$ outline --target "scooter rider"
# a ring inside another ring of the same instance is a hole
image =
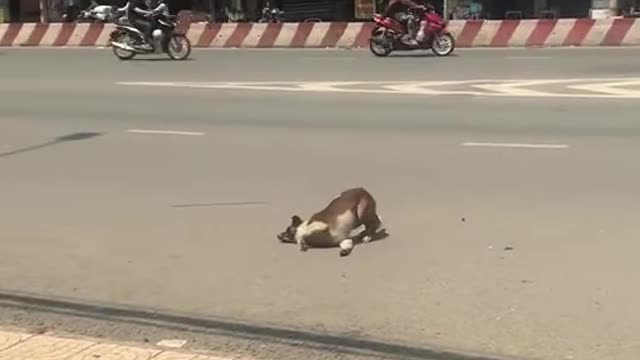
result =
[[[387,17],[391,17],[402,24],[406,26],[409,39],[408,40],[409,45],[414,46],[418,45],[416,38],[416,27],[412,20],[412,16],[407,11],[411,9],[426,9],[426,7],[418,4],[410,0],[390,0],[384,12],[383,16]]]
[[[152,25],[149,19],[152,13],[145,0],[130,0],[127,12],[127,17],[130,24],[142,32],[144,36],[144,42],[146,42],[140,46],[145,50],[151,50],[151,37]]]
[[[167,5],[164,0],[132,0],[126,5],[127,16],[131,24],[143,33],[145,44],[141,45],[144,50],[151,50],[151,34],[154,28],[153,15],[159,13],[168,14],[169,10]]]

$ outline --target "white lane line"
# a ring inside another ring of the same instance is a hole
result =
[[[353,61],[358,60],[354,57],[323,57],[317,56],[319,57],[303,57],[302,60],[307,61]]]
[[[172,135],[195,136],[203,136],[207,134],[204,132],[197,132],[181,131],[159,130],[150,130],[130,129],[132,130],[127,130],[128,133],[148,134],[167,135]]]
[[[494,143],[472,142],[466,142],[461,145],[467,147],[487,147],[510,148],[538,149],[565,149],[569,148],[569,145],[563,144],[536,144],[514,143]]]
[[[505,58],[512,60],[540,60],[549,59],[552,57],[550,56],[508,56]]]

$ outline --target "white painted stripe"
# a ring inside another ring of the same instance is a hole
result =
[[[210,46],[217,47],[223,47],[229,39],[233,33],[237,26],[237,23],[223,23],[216,37],[212,42]]]
[[[253,23],[250,31],[245,39],[242,44],[242,47],[255,48],[258,44],[261,38],[265,33],[268,24],[264,23]]]
[[[625,81],[625,86],[634,81],[640,84],[640,78],[616,78],[608,79],[596,78],[594,79],[557,79],[535,80],[507,80],[501,79],[487,80],[440,81],[428,82],[392,81],[349,81],[345,82],[317,81],[300,82],[292,81],[252,82],[115,82],[119,85],[132,86],[178,87],[202,89],[226,89],[268,91],[319,92],[341,92],[358,93],[432,95],[467,95],[501,97],[533,97],[566,98],[627,99],[635,99],[640,98],[640,91],[628,90],[604,90],[601,85],[599,90],[608,91],[604,93],[577,93],[569,91],[570,85],[583,83],[583,91],[599,91],[593,87],[599,84],[588,84],[589,80],[601,83],[607,81],[614,82]],[[547,88],[535,89],[530,87],[534,86],[555,85],[561,86],[552,93]],[[450,88],[457,85],[465,85],[463,89]],[[591,89],[586,89],[584,85],[590,85]],[[481,88],[485,91],[476,91]]]
[[[207,134],[203,132],[178,131],[164,130],[150,130],[130,129],[132,130],[127,130],[128,133],[148,134],[167,135],[174,135],[195,136],[203,136]]]
[[[585,91],[589,91],[603,93],[610,95],[618,95],[624,97],[640,97],[640,91],[621,87],[628,86],[636,86],[640,85],[640,80],[627,80],[625,81],[621,81],[601,83],[568,86],[568,88]]]
[[[67,46],[76,46],[80,45],[82,41],[88,32],[90,28],[90,24],[88,23],[77,23],[71,36],[68,40],[67,42]]]
[[[9,24],[0,24],[0,41],[4,36],[9,27]]]
[[[581,45],[584,46],[592,46],[601,44],[607,33],[613,24],[613,20],[607,19],[597,19],[584,40]]]
[[[443,91],[435,89],[428,87],[433,87],[451,85],[458,85],[461,83],[457,81],[432,81],[430,82],[405,82],[398,84],[381,85],[382,88],[388,89],[394,91],[413,94],[434,95],[439,95]],[[470,80],[471,84],[474,82]]]
[[[105,46],[109,45],[109,36],[112,31],[116,29],[114,24],[106,24],[102,30],[99,36],[96,40],[96,46]]]
[[[19,32],[17,37],[14,40],[12,44],[14,46],[19,46],[27,42],[27,41],[33,32],[35,28],[36,24],[34,23],[24,23],[21,28]]]
[[[453,34],[455,38],[458,38],[463,30],[466,23],[466,21],[462,20],[452,20],[447,23],[447,28],[449,32]]]
[[[640,44],[640,21],[635,20],[631,27],[625,36],[622,41],[622,45],[635,45]]]
[[[500,27],[501,23],[500,21],[490,21],[492,22],[485,21],[482,25],[471,46],[489,46],[497,33]]]
[[[204,32],[205,31],[206,23],[193,23],[195,24],[191,24],[187,32],[187,37],[191,43],[193,45],[197,44],[200,38]]]
[[[313,61],[353,61],[358,59],[354,57],[325,57],[318,56],[316,57],[306,57],[302,58],[302,60]]]
[[[569,148],[569,145],[563,144],[537,144],[515,143],[494,143],[472,142],[466,142],[461,145],[467,147],[487,147],[510,148],[515,148],[538,149],[565,149]]]
[[[576,22],[576,19],[559,19],[556,24],[552,32],[548,37],[544,45],[547,46],[559,46],[563,45],[568,36],[570,32],[573,28]]]
[[[364,23],[349,23],[345,31],[341,37],[338,41],[336,47],[345,47],[349,48],[354,46],[356,40],[364,25]]]
[[[536,60],[549,59],[552,57],[548,56],[508,56],[505,58],[513,60]]]
[[[62,23],[52,23],[48,26],[47,30],[44,35],[40,42],[40,45],[45,46],[52,46],[54,43],[60,32],[62,28]]]
[[[285,48],[290,46],[296,33],[298,28],[298,24],[294,23],[283,23],[282,27],[279,34],[274,43],[274,47],[285,47]]]
[[[318,47],[321,45],[322,41],[327,33],[329,29],[330,23],[323,23],[317,22],[314,23],[311,31],[305,43],[305,47]]]
[[[537,80],[512,82],[476,85],[471,85],[474,87],[506,94],[514,96],[537,96],[541,97],[552,96],[555,94],[542,91],[539,91],[527,88],[527,86],[545,85],[561,83],[560,84],[568,82],[562,79],[556,80]]]
[[[538,26],[539,22],[538,20],[524,20],[519,23],[514,32],[508,43],[508,46],[526,46],[527,41],[537,26]]]

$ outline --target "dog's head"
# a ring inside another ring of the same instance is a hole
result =
[[[279,234],[277,237],[281,242],[286,242],[288,243],[295,242],[295,236],[297,228],[301,225],[303,221],[302,220],[299,216],[295,215],[293,216],[292,216],[290,225],[286,227],[285,231]]]

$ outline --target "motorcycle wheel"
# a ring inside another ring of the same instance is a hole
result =
[[[128,50],[123,49],[113,46],[112,45],[113,54],[121,60],[129,60],[133,58],[136,54],[135,52]],[[119,33],[113,40],[113,41],[126,44],[132,44],[133,40],[125,33]]]
[[[371,38],[369,40],[369,45],[370,50],[375,56],[380,57],[384,57],[389,55],[393,51],[393,47],[391,39],[386,36],[386,32],[380,28],[375,28],[372,32]]]
[[[447,33],[442,35],[436,35],[433,40],[432,47],[432,51],[435,55],[440,56],[448,56],[454,51],[455,47],[455,39],[451,34]]]
[[[179,34],[173,34],[166,47],[166,51],[170,58],[174,60],[183,60],[187,59],[191,52],[191,44],[189,40],[185,35]]]

